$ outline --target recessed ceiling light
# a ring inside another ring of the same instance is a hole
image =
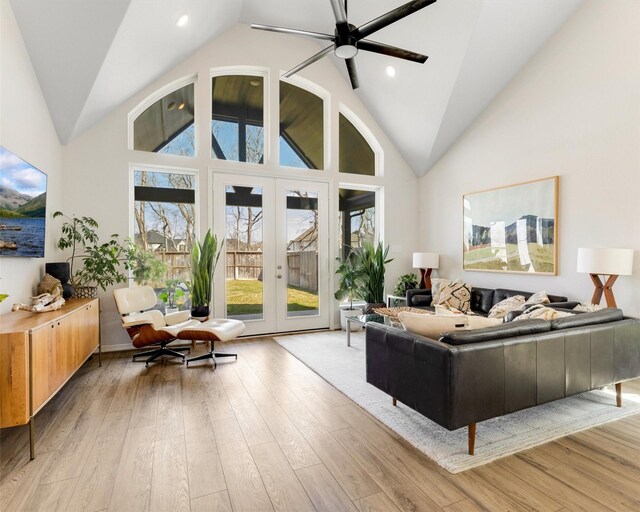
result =
[[[176,26],[180,27],[184,27],[188,22],[189,21],[189,17],[187,13],[183,14],[177,19]]]
[[[174,102],[172,102],[168,104],[167,108],[170,112],[172,110],[176,107],[176,103]]]
[[[396,73],[396,69],[392,66],[387,66],[386,69],[386,74],[390,77],[395,77]]]
[[[260,85],[260,80],[256,79],[254,79],[249,82],[251,86],[252,86],[256,87]]]
[[[178,110],[183,110],[185,106],[185,104],[186,103],[182,102],[177,106]]]

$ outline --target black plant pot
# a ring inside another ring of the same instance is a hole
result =
[[[192,307],[191,310],[191,317],[195,319],[203,321],[209,318],[210,310],[209,306],[199,306],[197,307]]]
[[[70,276],[70,266],[68,262],[54,262],[45,264],[45,272],[61,281],[63,290],[63,297],[66,301],[74,294],[75,290],[73,286],[69,284]]]

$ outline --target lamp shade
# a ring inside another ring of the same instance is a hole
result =
[[[581,273],[585,273],[605,275],[631,275],[633,264],[633,249],[589,248],[579,248],[577,259],[577,271]]]
[[[435,269],[439,269],[439,254],[435,253],[429,253],[426,252],[422,253],[413,253],[413,268]]]

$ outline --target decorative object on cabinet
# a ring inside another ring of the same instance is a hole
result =
[[[617,307],[612,288],[618,277],[622,275],[632,275],[634,250],[630,249],[594,248],[579,248],[577,258],[577,271],[581,273],[589,273],[592,281],[595,287],[591,302],[595,305],[600,304],[603,293],[608,307]],[[606,277],[606,281],[603,283],[600,276]]]
[[[69,283],[71,277],[70,270],[70,266],[69,262],[53,262],[45,264],[45,272],[60,281],[62,286],[63,292],[62,296],[66,300],[72,297],[75,291],[74,287]]]
[[[463,195],[463,270],[508,272],[557,275],[558,247],[558,176]]]
[[[0,316],[0,408],[0,428],[29,424],[30,430],[30,459],[35,457],[35,435],[34,416],[64,385],[97,349],[101,366],[100,319],[98,299],[86,300],[72,299],[65,304],[65,309],[36,315],[21,311]]]

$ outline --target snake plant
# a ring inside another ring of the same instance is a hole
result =
[[[211,299],[213,274],[216,267],[222,251],[223,241],[219,246],[216,235],[213,235],[209,229],[202,242],[196,241],[191,252],[191,279],[187,284],[191,297],[191,304],[192,308],[203,307],[209,306]]]

